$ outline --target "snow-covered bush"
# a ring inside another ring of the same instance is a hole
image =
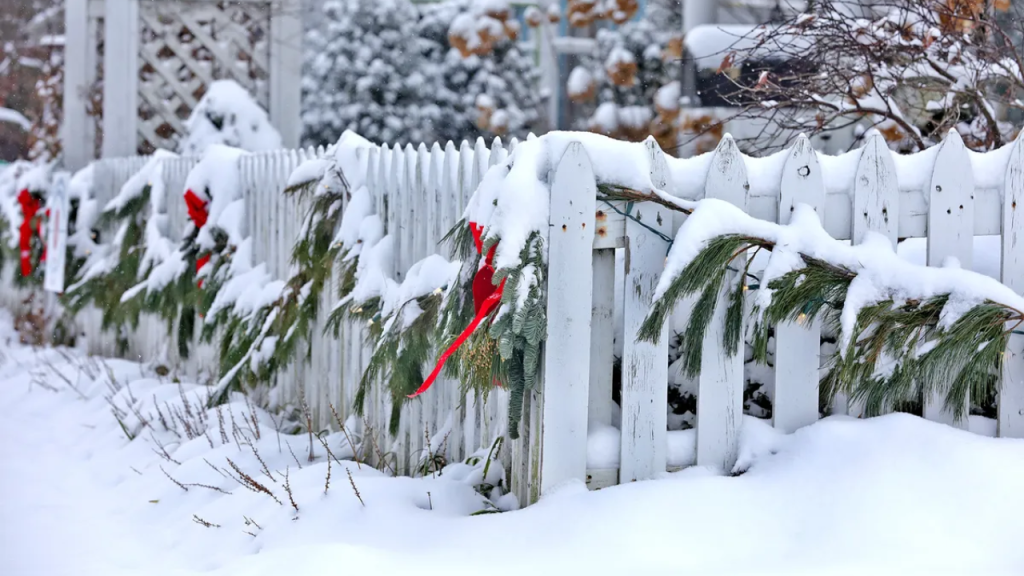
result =
[[[506,0],[449,0],[436,6],[424,5],[420,26],[423,37],[435,43],[431,54],[440,67],[440,78],[446,91],[456,96],[452,103],[462,118],[461,124],[453,127],[444,126],[438,132],[439,140],[471,139],[478,135],[510,135],[522,138],[532,130],[541,131],[541,107],[546,97],[539,86],[539,72],[530,55],[524,53],[517,42],[519,25],[510,2]]]
[[[186,133],[180,144],[180,152],[184,155],[201,156],[210,145],[219,144],[255,152],[272,150],[281,148],[281,136],[271,124],[266,113],[245,89],[233,80],[220,80],[212,83],[185,123]]]
[[[346,129],[357,132],[376,143],[410,143],[470,139],[483,135],[510,134],[520,136],[535,128],[540,116],[539,72],[532,61],[508,36],[517,24],[510,18],[501,29],[502,38],[494,37],[487,52],[463,57],[450,43],[452,21],[469,16],[473,6],[470,0],[446,0],[441,2],[414,4],[406,0],[330,0],[323,5],[323,25],[306,33],[306,68],[303,80],[304,102],[303,106],[304,142],[314,145],[335,141]]]
[[[593,12],[593,21],[603,24],[596,34],[597,53],[583,57],[570,74],[567,87],[570,98],[579,107],[575,127],[626,140],[639,141],[653,134],[665,150],[676,146],[676,120],[679,108],[679,86],[681,47],[681,8],[674,0],[650,1],[648,5],[643,18],[614,25],[616,11],[620,11],[613,0],[607,7],[600,7]],[[591,22],[591,12],[574,12],[581,21]]]
[[[371,140],[381,142],[420,142],[430,140],[430,130],[437,120],[438,110],[432,104],[433,77],[439,70],[428,68],[420,53],[420,41],[416,34],[417,8],[408,0],[329,0],[323,4],[322,26],[309,32],[306,37],[307,68],[303,81],[304,94],[303,121],[306,127],[305,141],[317,144],[332,142],[345,130],[357,131]]]

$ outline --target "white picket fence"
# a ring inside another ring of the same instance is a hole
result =
[[[667,337],[656,344],[638,342],[635,334],[650,305],[652,292],[663,267],[667,246],[660,234],[671,234],[683,219],[658,205],[636,204],[631,220],[595,201],[595,177],[583,144],[572,144],[550,177],[552,190],[549,245],[548,336],[541,382],[526,399],[520,440],[504,443],[499,453],[509,472],[512,488],[525,505],[566,480],[583,479],[593,488],[656,477],[667,470]],[[648,143],[654,184],[683,198],[721,198],[741,207],[756,217],[785,224],[794,203],[814,206],[832,237],[859,242],[868,230],[890,238],[928,238],[928,264],[938,265],[951,255],[970,268],[975,235],[1002,235],[1002,280],[1018,292],[1024,291],[1024,220],[1016,209],[1024,198],[1024,147],[1020,140],[997,152],[974,154],[953,134],[939,147],[911,157],[891,154],[880,137],[870,138],[864,147],[840,158],[816,155],[806,138],[772,159],[745,158],[728,138],[710,155],[670,164],[654,143]],[[395,278],[399,281],[414,262],[438,250],[438,240],[456,223],[487,168],[504,160],[517,143],[487,145],[482,140],[473,144],[365,149],[367,184],[396,242]],[[356,427],[399,473],[414,472],[427,455],[442,454],[452,462],[490,448],[506,431],[507,393],[498,388],[483,398],[460,392],[459,383],[442,379],[427,393],[405,405],[399,437],[388,436],[388,393],[379,382],[369,394],[365,417]],[[338,339],[323,333],[323,319],[335,303],[337,269],[324,293],[320,325],[311,336],[309,361],[298,360],[277,378],[285,401],[295,405],[305,398],[319,427],[332,425],[331,403],[344,419],[350,417],[357,385],[371,352],[365,325],[346,322]],[[265,261],[278,279],[287,277],[291,249],[306,209],[281,193],[293,168],[323,151],[306,150],[254,154],[243,158],[240,166],[255,261]],[[721,349],[721,317],[707,335],[698,392],[696,464],[728,469],[736,461],[744,384],[743,356],[728,359]],[[820,326],[780,326],[776,333],[774,426],[788,432],[819,419]],[[129,356],[164,363],[196,379],[216,374],[216,346],[199,346],[189,359],[177,358],[163,321],[147,318],[130,337]],[[612,370],[615,336],[622,338],[621,449],[619,469],[587,469],[587,432],[595,426],[613,424]],[[1007,352],[999,399],[998,435],[1024,438],[1024,339],[1015,335]],[[166,160],[163,174],[168,189],[171,230],[183,231],[188,218],[180,194],[195,159]],[[143,158],[98,161],[96,193],[103,204],[145,162]],[[84,321],[91,353],[114,354],[114,336],[98,331],[98,321]],[[938,398],[926,400],[926,418],[954,424]],[[622,306],[624,334],[614,335],[613,313]],[[625,271],[616,274],[616,250],[627,251]],[[622,287],[622,303],[615,303],[615,282]],[[858,406],[836,406],[857,415]]]

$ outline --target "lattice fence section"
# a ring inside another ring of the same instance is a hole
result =
[[[175,149],[179,136],[184,133],[184,123],[213,80],[233,79],[250,91],[262,106],[269,107],[269,92],[267,80],[269,76],[271,3],[262,1],[222,2],[192,2],[184,0],[145,0],[140,4],[139,101],[139,153],[148,153],[157,148]]]

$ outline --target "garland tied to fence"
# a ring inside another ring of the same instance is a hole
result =
[[[473,277],[472,286],[472,291],[475,315],[471,322],[439,358],[433,370],[415,392],[408,397],[413,398],[427,391],[439,375],[448,359],[461,347],[465,344],[481,324],[496,308],[501,300],[505,285],[505,280],[496,286],[493,281],[494,274],[493,261],[497,242],[489,250],[484,263]],[[469,222],[469,227],[478,256],[482,255],[483,249],[482,235],[485,228],[474,222]]]
[[[656,342],[673,309],[683,298],[698,297],[680,344],[684,371],[692,378],[700,372],[704,339],[724,289],[728,294],[723,345],[727,354],[736,355],[744,336],[745,299],[751,252],[767,251],[770,259],[756,288],[751,330],[755,359],[767,358],[769,331],[783,322],[806,324],[818,320],[840,336],[840,346],[820,387],[823,404],[829,405],[839,392],[865,403],[866,415],[876,415],[935,393],[944,395],[946,408],[958,419],[965,417],[967,393],[983,398],[1001,367],[1010,336],[1024,326],[1024,299],[999,282],[970,271],[916,266],[899,259],[885,237],[869,235],[861,245],[847,246],[828,237],[811,208],[798,206],[788,226],[756,220],[731,205],[715,200],[688,202],[660,194],[604,187],[604,197],[615,200],[649,200],[692,215],[676,236],[650,312],[640,328],[639,339]]]
[[[213,279],[209,289],[212,314],[205,319],[204,336],[211,337],[219,325],[224,327],[220,352],[220,379],[210,400],[215,403],[222,401],[230,391],[270,381],[276,372],[292,363],[297,345],[311,334],[313,325],[318,315],[323,289],[343,248],[334,238],[342,213],[341,206],[350,194],[348,185],[337,166],[325,166],[320,176],[289,186],[284,192],[290,196],[311,198],[312,202],[303,224],[302,233],[292,251],[293,268],[290,276],[264,305],[255,310],[238,310],[234,305],[218,306],[215,297],[224,283],[219,261],[207,277]],[[235,281],[245,282],[250,277],[265,290],[274,290],[275,286],[261,270],[254,270]],[[311,351],[307,348],[303,356],[308,357]]]

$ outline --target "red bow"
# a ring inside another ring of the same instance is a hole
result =
[[[41,204],[26,188],[19,193],[18,201],[21,205],[23,218],[20,228],[20,246],[21,270],[23,278],[32,274],[31,249],[32,222],[35,218]],[[37,234],[43,239],[42,221],[37,223]],[[46,261],[45,247],[40,261]]]
[[[207,202],[203,200],[190,189],[185,192],[184,197],[189,217],[197,228],[202,228],[206,224],[208,217]],[[198,258],[196,264],[196,274],[210,261],[210,255],[207,254]],[[198,287],[202,288],[203,284],[203,279],[198,280]]]
[[[497,306],[500,302],[505,284],[504,279],[498,287],[493,284],[493,278],[494,272],[493,261],[497,245],[495,243],[488,252],[483,266],[479,269],[474,278],[472,288],[476,315],[467,327],[440,357],[434,369],[417,391],[408,397],[412,398],[417,396],[429,389],[439,375],[448,358],[472,335],[482,322]],[[470,230],[479,255],[483,253],[482,235],[484,228],[470,221]]]

